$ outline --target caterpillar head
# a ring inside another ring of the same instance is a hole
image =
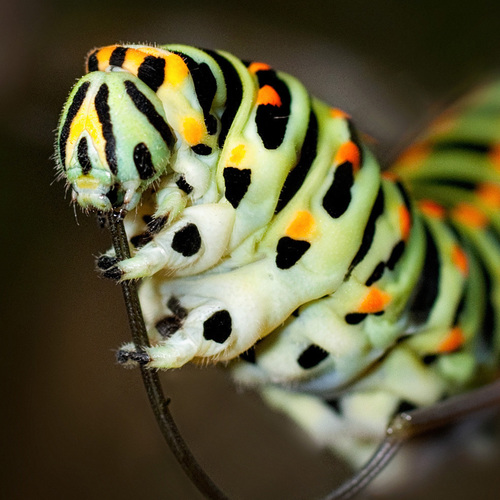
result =
[[[113,209],[130,210],[136,206],[145,190],[167,170],[174,138],[166,122],[165,113],[161,102],[153,91],[135,76],[123,71],[95,71],[81,78],[74,87],[63,110],[58,129],[56,147],[60,172],[72,188],[73,198],[83,209],[90,210],[109,211]]]

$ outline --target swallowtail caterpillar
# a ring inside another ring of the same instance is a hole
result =
[[[88,74],[76,83],[64,107],[57,134],[58,171],[72,191],[74,202],[87,211],[122,213],[132,256],[119,261],[111,249],[97,260],[103,276],[119,281],[141,280],[139,293],[151,346],[139,351],[130,343],[119,349],[118,362],[153,369],[178,368],[189,362],[228,364],[237,383],[258,388],[271,405],[291,415],[309,434],[356,466],[364,462],[382,438],[389,420],[402,409],[426,407],[493,379],[498,366],[500,342],[500,139],[496,125],[500,115],[500,82],[488,86],[463,103],[459,111],[442,119],[385,173],[360,138],[348,114],[314,99],[298,80],[261,62],[244,62],[227,53],[184,46],[112,45],[92,51],[87,58]]]

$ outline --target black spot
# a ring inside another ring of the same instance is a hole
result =
[[[193,188],[186,180],[184,174],[177,179],[176,184],[177,186],[187,194],[189,194],[192,192]]]
[[[125,56],[128,49],[125,47],[120,46],[116,48],[115,48],[112,53],[109,60],[109,65],[114,66],[121,67],[125,59]]]
[[[85,99],[90,83],[87,81],[80,86],[74,96],[67,113],[66,118],[62,127],[59,139],[59,148],[61,163],[64,169],[65,166],[66,154],[66,146],[72,122],[80,109]]]
[[[344,214],[348,208],[351,201],[351,189],[354,182],[353,169],[352,165],[348,160],[337,167],[334,173],[333,180],[323,199],[323,207],[332,218],[337,218]]]
[[[370,286],[381,278],[384,272],[385,267],[385,263],[383,262],[379,262],[370,276],[365,283],[365,284],[368,288]]]
[[[165,142],[170,147],[173,145],[174,141],[173,135],[169,127],[161,115],[156,110],[154,106],[151,102],[137,87],[132,81],[126,80],[124,83],[127,93],[136,107],[148,120],[151,124],[159,133]]]
[[[91,72],[98,71],[98,63],[97,54],[98,50],[96,50],[92,52],[88,58],[87,63],[87,72]]]
[[[87,175],[92,168],[92,164],[88,155],[88,146],[86,137],[82,137],[78,144],[77,153],[78,160],[81,166],[82,170],[82,174]]]
[[[218,144],[221,149],[225,142],[227,135],[242,101],[243,91],[241,80],[236,69],[232,63],[224,57],[216,52],[209,50],[204,51],[213,58],[219,66],[224,77],[226,86],[226,100],[225,109],[221,117],[221,130],[218,139]]]
[[[114,266],[107,269],[102,273],[102,277],[116,281],[120,280],[123,274],[119,267],[117,267]]]
[[[430,355],[426,355],[422,358],[422,362],[427,366],[431,364],[436,360],[438,356],[435,354],[428,354]]]
[[[136,249],[140,248],[144,246],[151,241],[152,241],[153,237],[149,232],[145,232],[140,234],[139,234],[130,238],[130,242]]]
[[[212,148],[209,146],[205,144],[198,144],[196,145],[191,147],[192,150],[195,154],[204,156],[209,155],[212,153]]]
[[[144,365],[151,361],[151,359],[148,354],[144,351],[134,351],[118,350],[116,358],[118,363],[123,364],[127,363],[128,361],[132,361],[137,363],[140,365]]]
[[[256,363],[256,357],[255,346],[251,346],[248,350],[244,352],[239,355],[240,359],[249,363],[254,364]]]
[[[171,310],[174,315],[181,319],[185,319],[187,317],[188,311],[183,307],[182,307],[178,298],[174,296],[170,297],[170,298],[167,303],[167,307]]]
[[[118,203],[120,193],[120,189],[118,184],[114,184],[109,190],[106,194],[112,206],[116,206]]]
[[[306,241],[293,239],[289,237],[282,237],[278,242],[277,247],[276,264],[279,269],[288,269],[294,265],[304,254],[310,248],[310,243]]]
[[[347,324],[354,325],[361,323],[367,316],[367,314],[365,313],[347,313],[345,317],[345,321]]]
[[[216,312],[203,323],[203,335],[206,340],[212,340],[217,343],[222,344],[228,339],[232,331],[232,320],[228,310],[222,310]]]
[[[304,369],[310,369],[316,366],[328,357],[329,353],[316,344],[312,344],[302,352],[299,357],[297,361],[300,366]]]
[[[383,310],[375,312],[372,314],[375,316],[380,316],[384,314],[386,312]]]
[[[103,136],[106,142],[105,147],[105,154],[108,165],[112,173],[116,175],[118,170],[116,152],[116,140],[113,131],[113,127],[110,115],[110,108],[108,103],[109,89],[107,85],[104,82],[100,87],[95,98],[95,107],[102,130]]]
[[[161,57],[150,56],[146,56],[139,67],[137,76],[141,80],[156,93],[159,87],[163,84],[165,76],[165,59]]]
[[[99,269],[104,270],[108,269],[118,263],[118,259],[116,257],[107,255],[102,255],[97,259],[97,263],[96,264]]]
[[[386,267],[391,270],[393,270],[403,254],[406,246],[405,242],[401,239],[394,247],[388,260],[386,264]]]
[[[426,242],[426,249],[423,267],[412,298],[409,304],[409,319],[412,325],[420,325],[425,323],[428,319],[439,293],[440,273],[440,256],[433,237],[426,224],[424,225]]]
[[[247,191],[251,181],[251,169],[240,169],[232,167],[226,167],[223,172],[223,175],[225,183],[225,195],[227,199],[232,205],[235,208],[237,208],[242,198],[243,198]]]
[[[256,72],[260,88],[266,85],[270,86],[276,91],[280,98],[281,102],[281,106],[277,106],[270,104],[262,104],[257,107],[256,118],[257,131],[266,149],[276,149],[283,143],[289,118],[290,112],[291,97],[288,85],[279,78],[273,69]]]
[[[488,351],[492,352],[494,348],[495,332],[495,311],[492,279],[486,266],[484,256],[476,254],[477,260],[481,274],[482,274],[484,282],[485,304],[485,310],[484,308],[482,323],[479,329],[479,333]]]
[[[384,194],[382,188],[379,189],[377,196],[371,211],[365,228],[360,246],[356,254],[351,263],[344,279],[347,280],[350,276],[354,268],[361,262],[368,252],[374,239],[377,219],[381,216],[384,210]]]
[[[168,316],[162,319],[154,325],[161,336],[165,339],[170,337],[177,331],[182,327],[183,322],[182,318],[175,316]]]
[[[341,414],[342,412],[340,405],[340,399],[338,398],[337,398],[330,400],[326,401],[327,405],[331,407],[337,414]]]
[[[145,180],[149,179],[154,176],[156,172],[152,161],[152,157],[150,152],[146,144],[141,142],[135,146],[133,153],[133,157],[134,163],[141,179]]]
[[[191,222],[175,233],[171,246],[173,250],[181,254],[185,257],[189,257],[196,254],[200,250],[201,244],[201,237],[198,229],[196,225],[192,223]]]
[[[405,413],[409,412],[417,408],[416,405],[405,400],[402,400],[395,412],[396,414]]]
[[[317,150],[318,130],[318,124],[316,114],[311,110],[310,112],[308,126],[297,164],[293,168],[288,174],[280,193],[278,202],[274,212],[277,213],[284,208],[301,187],[316,157]]]

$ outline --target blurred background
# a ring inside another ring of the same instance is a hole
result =
[[[420,2],[335,0],[169,1],[89,0],[82,2],[47,0],[1,0],[0,103],[0,185],[2,274],[1,423],[2,441],[0,498],[13,499],[201,499],[162,442],[136,371],[125,371],[114,363],[114,350],[129,337],[120,288],[96,277],[93,258],[109,246],[109,239],[92,218],[73,212],[62,183],[56,183],[51,155],[58,116],[72,84],[83,74],[84,55],[94,47],[119,42],[182,43],[230,51],[244,59],[262,60],[299,77],[314,94],[350,113],[386,163],[432,117],[459,92],[498,73],[500,66],[500,3],[485,0],[463,3],[449,0]],[[172,398],[171,408],[188,443],[215,480],[233,499],[305,499],[318,497],[350,474],[348,469],[326,453],[312,449],[291,423],[267,409],[255,394],[238,392],[221,369],[188,368],[163,375],[166,393]],[[425,462],[441,457],[423,477],[408,471],[406,481],[383,498],[434,499],[498,498],[499,435],[496,422],[496,437],[480,440],[456,439],[447,447],[430,438],[420,461]]]

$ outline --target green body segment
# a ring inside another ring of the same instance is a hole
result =
[[[87,59],[89,74],[77,84],[63,113],[59,134],[60,168],[83,208],[131,210],[125,219],[133,257],[117,263],[111,250],[97,262],[105,276],[119,280],[142,278],[140,296],[152,346],[145,357],[129,344],[120,349],[118,361],[129,366],[140,362],[153,369],[177,368],[188,362],[229,362],[237,382],[259,388],[270,404],[287,412],[320,442],[335,449],[352,462],[361,462],[383,434],[388,421],[398,409],[431,404],[493,376],[498,363],[500,311],[499,273],[500,153],[500,85],[491,86],[453,116],[441,121],[387,173],[381,173],[377,161],[360,140],[348,115],[311,97],[299,81],[262,63],[244,63],[230,54],[174,45],[156,47],[115,45],[95,50]],[[88,149],[88,165],[77,150],[85,137]],[[106,150],[114,140],[116,162],[113,167]],[[110,93],[102,100],[103,85]],[[138,146],[144,161],[137,162]],[[109,192],[119,193],[112,202]],[[87,94],[79,94],[88,83]]]

